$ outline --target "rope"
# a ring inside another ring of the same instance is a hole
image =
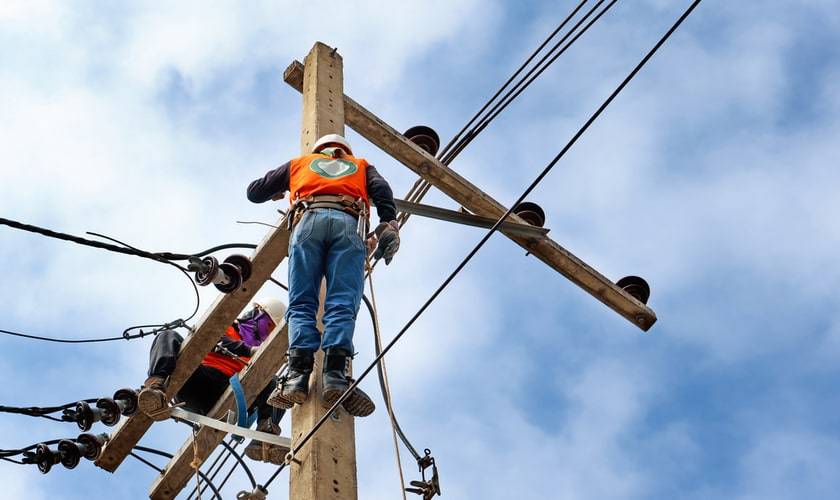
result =
[[[383,359],[380,363],[379,367],[381,371],[384,392],[386,407],[391,423],[391,428],[397,468],[398,468],[402,497],[406,500],[405,481],[401,461],[399,445],[397,440],[396,421],[392,406],[392,400],[390,388],[388,380],[386,367]],[[373,284],[372,272],[368,272],[368,279],[373,310],[374,332],[377,351],[382,351],[381,341],[380,328]],[[368,268],[371,262],[368,259]]]
[[[196,487],[196,491],[198,491],[197,498],[201,500],[200,482],[199,473],[201,462],[198,451],[197,432],[197,426],[192,426],[193,442],[193,459],[190,465],[195,471]]]
[[[435,291],[381,352],[362,373],[333,404],[307,433],[298,442],[294,447],[292,455],[297,454],[323,425],[332,414],[356,388],[359,384],[400,339],[451,282],[497,230],[501,224],[512,212],[515,207],[524,200],[586,131],[620,93],[702,0],[695,0],[676,22],[591,116],[518,198],[494,224],[455,269]],[[283,463],[263,486],[267,487],[285,467]]]

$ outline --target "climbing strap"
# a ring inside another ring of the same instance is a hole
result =
[[[236,424],[240,427],[249,429],[257,418],[257,412],[255,409],[250,415],[248,412],[244,391],[237,373],[235,373],[230,377],[229,381],[235,397],[237,413]],[[238,435],[233,435],[236,439],[241,441],[243,438]]]

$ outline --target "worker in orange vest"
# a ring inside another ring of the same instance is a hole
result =
[[[269,399],[269,404],[288,409],[307,400],[315,352],[321,347],[325,354],[322,376],[324,400],[331,405],[349,388],[346,366],[353,353],[353,334],[364,285],[364,269],[367,251],[389,264],[399,247],[399,226],[396,221],[396,208],[391,188],[375,167],[362,158],[354,156],[351,147],[344,137],[330,133],[317,140],[310,153],[291,160],[251,183],[247,190],[248,200],[257,203],[282,199],[288,190],[291,206],[288,219],[294,227],[289,246],[289,304],[287,313],[290,341],[288,372]],[[353,416],[365,416],[373,412],[374,404],[364,392],[356,389],[343,403],[344,408]],[[324,332],[322,338],[316,327],[321,279],[326,277],[326,293],[323,318]],[[371,201],[376,207],[380,223],[369,236],[367,227]]]
[[[210,411],[228,387],[230,378],[242,369],[273,330],[284,322],[286,307],[281,300],[270,297],[256,299],[250,308],[225,330],[213,351],[207,354],[200,365],[187,380],[175,396],[176,402],[184,403],[188,410],[204,415]],[[165,420],[169,418],[166,390],[169,378],[175,368],[183,337],[174,330],[164,330],[156,335],[151,347],[148,376],[138,397],[138,405],[140,410],[155,420]],[[280,435],[279,423],[284,411],[271,408],[266,401],[276,385],[273,378],[257,396],[249,409],[257,411],[257,431]],[[276,444],[252,440],[245,449],[245,454],[251,459],[279,464],[283,463],[288,448]]]

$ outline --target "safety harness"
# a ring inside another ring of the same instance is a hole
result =
[[[347,195],[319,194],[321,195],[311,195],[304,198],[297,198],[292,204],[287,218],[289,230],[293,229],[301,219],[303,215],[307,210],[317,208],[325,208],[341,210],[351,215],[358,220],[358,224],[357,231],[364,240],[367,234],[369,222],[368,206],[362,198],[355,199]]]

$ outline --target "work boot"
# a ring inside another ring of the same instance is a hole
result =
[[[348,389],[350,382],[345,374],[347,362],[352,353],[340,348],[334,348],[326,351],[324,357],[324,362],[322,376],[323,397],[327,404],[331,405],[335,403],[344,392]]]
[[[342,407],[351,415],[355,417],[365,417],[373,413],[375,409],[375,405],[371,398],[363,391],[360,388],[356,387],[346,399],[342,403]]]
[[[284,464],[285,457],[290,450],[288,447],[272,443],[264,442],[253,438],[248,444],[244,452],[246,456],[253,460],[271,463],[278,465]],[[270,417],[258,421],[257,427],[257,431],[280,436],[280,426],[273,422]]]
[[[281,377],[279,386],[268,399],[269,404],[279,408],[288,409],[292,407],[294,403],[301,404],[306,401],[309,391],[309,379],[313,368],[314,360],[314,352],[304,349],[290,349],[289,354],[289,368],[287,374]],[[279,397],[274,397],[279,388]]]
[[[165,410],[169,407],[166,395],[166,377],[158,376],[150,376],[144,383],[138,397],[138,408],[140,411],[156,421],[162,421],[169,418],[169,412]]]

